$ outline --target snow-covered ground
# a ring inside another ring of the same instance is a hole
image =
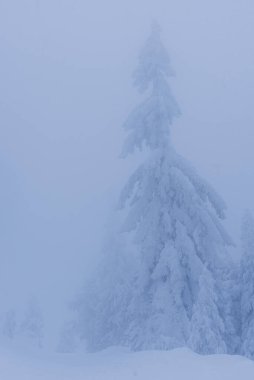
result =
[[[99,380],[127,380],[131,379],[148,380],[231,380],[254,380],[254,362],[239,356],[216,355],[208,356],[200,356],[186,349],[179,349],[171,351],[150,351],[133,353],[123,349],[115,348],[111,348],[102,352],[93,354],[66,354],[40,355],[14,354],[10,351],[0,350],[0,380],[7,380]]]

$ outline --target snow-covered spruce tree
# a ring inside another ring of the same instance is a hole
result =
[[[168,82],[168,78],[174,75],[168,54],[161,42],[159,29],[155,26],[140,55],[138,67],[134,74],[134,82],[136,87],[147,96],[143,102],[132,111],[124,126],[128,134],[123,150],[124,157],[138,149],[146,148],[147,158],[131,176],[123,190],[120,199],[120,206],[124,221],[112,245],[108,248],[103,262],[94,282],[90,286],[77,304],[80,330],[87,341],[88,349],[99,349],[112,345],[122,345],[137,349],[169,349],[189,344],[195,350],[206,353],[226,351],[223,319],[220,315],[222,311],[220,296],[216,294],[218,288],[214,282],[217,275],[223,272],[226,259],[226,248],[231,242],[220,221],[224,216],[225,204],[209,184],[197,175],[194,169],[181,157],[175,151],[171,143],[170,127],[180,112]]]
[[[43,340],[44,321],[43,320],[42,312],[36,299],[32,297],[28,304],[27,309],[25,313],[23,321],[21,323],[19,331],[20,336],[24,343],[29,346],[33,346],[38,348],[42,348]]]
[[[243,218],[242,227],[242,248],[241,273],[240,281],[241,285],[241,348],[240,353],[250,358],[254,359],[254,220],[250,213],[246,212]]]
[[[195,302],[191,319],[190,334],[188,341],[189,347],[202,354],[223,353],[227,352],[226,342],[224,341],[226,333],[224,321],[218,312],[218,303],[219,301],[215,285],[215,283],[210,271],[205,268],[199,278],[199,288],[196,302]]]

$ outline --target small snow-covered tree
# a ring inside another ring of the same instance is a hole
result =
[[[75,352],[79,348],[80,340],[80,336],[79,336],[76,324],[74,321],[69,321],[64,324],[60,334],[59,344],[58,342],[57,352],[64,353],[71,353]]]
[[[188,342],[189,347],[195,351],[202,354],[218,354],[227,352],[226,344],[224,339],[225,335],[225,326],[224,321],[220,315],[219,308],[219,302],[215,282],[210,271],[205,268],[204,269],[199,278],[199,288],[196,303],[194,304],[190,327],[190,336]]]
[[[246,356],[254,359],[254,220],[250,212],[246,212],[243,218],[242,225],[242,248],[241,271],[240,281],[241,285],[241,347],[241,353]]]
[[[19,331],[20,337],[26,341],[28,345],[32,345],[40,348],[42,347],[43,337],[44,323],[43,319],[42,312],[36,299],[33,296],[29,302],[24,317],[23,321],[21,322]]]
[[[86,295],[78,304],[80,327],[90,349],[98,349],[112,345],[127,345],[134,349],[168,349],[188,344],[189,338],[195,349],[201,352],[221,352],[225,350],[223,321],[219,314],[220,302],[213,284],[214,279],[222,271],[227,259],[226,248],[231,242],[220,221],[224,218],[225,204],[209,184],[199,176],[189,163],[175,152],[172,143],[170,128],[175,118],[181,114],[173,95],[168,80],[173,74],[169,56],[161,41],[159,28],[155,26],[141,53],[138,68],[134,74],[134,84],[147,96],[143,102],[132,111],[124,126],[128,134],[123,149],[123,158],[137,149],[146,148],[147,158],[134,172],[123,189],[120,199],[120,207],[124,220],[114,242],[109,249],[93,284],[86,291]],[[201,329],[210,328],[213,332],[202,337]],[[197,321],[203,322],[199,330]],[[209,336],[214,339],[208,345]]]
[[[2,321],[2,332],[3,338],[12,339],[14,339],[16,335],[17,331],[17,321],[16,314],[15,310],[11,309],[12,310],[8,310],[3,316]]]

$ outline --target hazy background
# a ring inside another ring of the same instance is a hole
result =
[[[47,318],[57,329],[64,319],[65,304],[75,293],[95,262],[110,212],[119,191],[135,160],[123,161],[118,159],[123,138],[122,123],[139,98],[131,84],[131,75],[137,61],[138,52],[149,31],[151,22],[154,18],[162,25],[164,43],[169,49],[177,75],[171,83],[184,115],[174,124],[173,135],[177,150],[190,160],[201,174],[212,183],[228,204],[228,217],[226,224],[236,243],[239,239],[239,221],[244,208],[254,209],[253,195],[254,191],[254,43],[254,0],[164,0],[106,0],[0,0],[0,237],[0,312],[11,306],[20,307],[32,293],[37,294],[46,312]]]

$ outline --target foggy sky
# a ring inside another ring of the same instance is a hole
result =
[[[135,164],[135,158],[124,162],[118,158],[124,136],[121,126],[130,109],[137,104],[139,97],[132,85],[131,76],[137,60],[138,52],[149,32],[151,21],[156,19],[162,27],[164,43],[169,49],[176,76],[170,83],[184,115],[173,125],[172,136],[178,151],[192,162],[200,174],[212,183],[228,204],[228,216],[226,225],[237,245],[239,240],[239,221],[243,210],[247,207],[254,211],[254,149],[253,117],[254,89],[254,0],[213,0],[132,1],[40,0],[0,0],[0,41],[1,55],[0,68],[0,151],[1,187],[0,246],[1,250],[0,287],[1,308],[23,304],[31,291],[38,295],[45,308],[50,306],[49,318],[59,316],[62,311],[96,261],[109,215],[119,190]]]

